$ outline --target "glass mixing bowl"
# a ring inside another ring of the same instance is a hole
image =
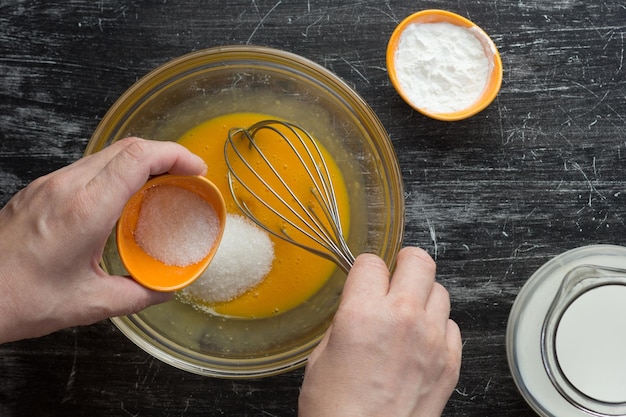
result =
[[[397,159],[388,135],[373,111],[350,87],[326,69],[300,56],[270,48],[247,46],[229,46],[197,51],[164,64],[141,79],[116,101],[98,126],[86,149],[86,154],[92,154],[125,137],[134,136],[163,141],[175,141],[190,129],[207,120],[223,114],[238,112],[262,113],[299,124],[320,141],[336,161],[348,186],[351,211],[350,232],[347,240],[354,253],[369,252],[378,254],[391,266],[402,243],[404,224],[403,186]],[[327,329],[337,308],[346,274],[337,269],[318,292],[299,306],[279,315],[260,319],[233,318],[209,314],[177,300],[151,307],[137,314],[111,319],[118,329],[139,347],[163,362],[193,373],[221,378],[247,378],[273,375],[302,366]],[[102,261],[103,268],[110,274],[127,274],[120,261],[112,233],[107,243]]]

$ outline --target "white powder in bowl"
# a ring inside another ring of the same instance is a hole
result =
[[[408,99],[419,108],[436,113],[451,113],[463,110],[469,107],[479,99],[485,89],[490,73],[490,65],[482,44],[472,30],[449,23],[416,23],[408,25],[401,35],[395,55],[395,65],[397,80]]]
[[[183,295],[212,303],[231,300],[257,285],[263,280],[270,270],[274,259],[274,246],[267,233],[242,216],[236,215],[227,215],[226,224],[220,245],[210,265],[200,277],[190,285],[182,290]]]
[[[170,185],[157,185],[146,190],[146,194],[140,208],[139,215],[134,235],[137,244],[150,256],[166,264],[174,266],[186,266],[200,261],[207,256],[215,243],[219,233],[220,223],[215,209],[197,194],[182,188]]]

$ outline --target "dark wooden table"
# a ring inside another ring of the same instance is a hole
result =
[[[317,62],[339,75],[357,90],[378,114],[395,145],[404,177],[406,204],[406,244],[423,246],[438,260],[439,280],[450,290],[454,318],[462,329],[465,346],[461,378],[444,416],[534,416],[517,390],[508,370],[505,351],[505,332],[509,310],[521,286],[538,267],[552,257],[570,248],[597,243],[626,244],[626,196],[623,177],[626,164],[625,6],[617,1],[568,0],[426,1],[269,0],[155,1],[74,0],[70,1],[0,0],[0,205],[35,178],[80,158],[94,128],[110,106],[133,82],[158,65],[190,51],[226,44],[260,44],[294,52]],[[229,381],[196,376],[157,361],[131,343],[108,320],[92,326],[61,331],[47,337],[0,345],[0,416],[295,416],[302,370],[260,380]],[[502,55],[505,71],[502,90],[493,104],[482,113],[464,122],[448,123],[427,119],[409,108],[392,89],[385,68],[385,45],[396,24],[409,14],[423,8],[444,8],[471,18],[492,36]]]

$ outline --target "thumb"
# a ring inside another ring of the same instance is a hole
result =
[[[93,312],[101,317],[93,317],[96,321],[116,316],[122,316],[136,313],[150,306],[172,300],[173,294],[171,293],[155,291],[142,286],[131,278],[123,276],[114,276],[101,277],[95,281],[100,285],[95,285],[96,308]]]

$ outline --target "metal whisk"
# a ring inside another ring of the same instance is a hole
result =
[[[319,146],[309,133],[295,124],[274,120],[265,120],[246,128],[234,128],[230,130],[224,149],[225,160],[229,171],[228,175],[230,191],[236,203],[245,215],[269,233],[317,255],[332,261],[347,273],[353,265],[355,258],[345,241],[335,190],[327,164]],[[277,156],[276,152],[282,152],[281,156]]]

